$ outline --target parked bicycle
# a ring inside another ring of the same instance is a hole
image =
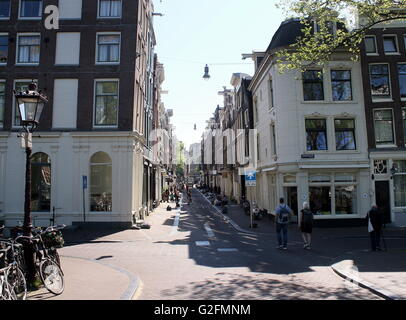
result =
[[[27,295],[27,286],[24,273],[24,261],[22,245],[17,243],[11,239],[0,240],[0,261],[1,268],[0,271],[0,300],[25,300]]]
[[[39,228],[32,229],[33,237],[21,236],[16,237],[16,241],[23,244],[28,244],[32,246],[34,253],[34,264],[36,271],[39,275],[43,284],[48,291],[57,295],[61,294],[64,290],[64,275],[61,268],[59,255],[56,248],[63,246],[63,239],[59,231],[66,227],[64,225],[60,226],[52,226],[45,229]]]

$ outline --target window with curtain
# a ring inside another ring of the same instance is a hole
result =
[[[406,64],[398,64],[399,79],[400,91],[401,98],[406,98]]]
[[[122,1],[120,0],[99,0],[99,17],[104,18],[117,18],[121,17],[122,7]]]
[[[334,119],[335,125],[336,148],[336,150],[356,150],[355,133],[355,123],[354,119]]]
[[[31,179],[31,206],[33,212],[50,212],[51,206],[51,162],[49,156],[44,153],[40,152],[33,155],[31,161],[31,172],[32,176]]]
[[[97,212],[112,212],[112,162],[110,157],[107,153],[101,152],[97,152],[91,157],[90,164],[90,211]]]
[[[114,126],[118,125],[118,88],[119,84],[118,81],[97,81],[96,84],[95,109],[95,126]]]
[[[6,83],[4,82],[0,82],[0,127],[3,127],[4,123],[5,101],[5,91]]]
[[[42,17],[42,0],[20,0],[20,6],[21,4],[20,11],[20,17],[29,18],[35,18]]]
[[[39,63],[40,51],[40,36],[38,35],[30,35],[28,36],[19,36],[18,39],[17,59],[18,63]]]
[[[7,63],[8,55],[8,43],[9,39],[8,35],[0,35],[0,63]]]
[[[307,151],[328,150],[327,144],[327,140],[326,119],[306,119],[305,122],[306,129],[307,145]]]
[[[303,73],[303,83],[304,101],[317,101],[324,100],[324,93],[323,80],[322,71],[320,70],[308,70]]]
[[[9,18],[10,16],[10,0],[0,0],[0,18]]]
[[[365,45],[366,53],[368,54],[377,53],[376,40],[375,36],[366,36],[364,41]]]
[[[394,144],[393,120],[392,109],[385,109],[383,110],[374,110],[375,137],[376,143],[377,145]]]
[[[388,64],[375,64],[369,66],[370,75],[371,89],[372,96],[379,97],[389,97],[391,93],[390,92],[390,87],[389,68]]]
[[[120,58],[120,34],[99,34],[97,39],[98,49],[98,55],[97,62],[104,63],[115,63],[119,62]]]
[[[394,180],[394,191],[395,203],[395,207],[406,207],[406,163],[405,159],[400,161],[394,161],[394,166],[396,167],[397,171],[393,178]]]
[[[351,70],[331,70],[331,75],[332,95],[333,101],[350,101],[353,99],[352,97]]]

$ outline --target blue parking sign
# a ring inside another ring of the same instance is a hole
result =
[[[245,173],[245,178],[246,186],[256,186],[256,170],[246,170]]]

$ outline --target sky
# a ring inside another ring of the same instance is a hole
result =
[[[206,126],[206,122],[212,115],[217,105],[223,106],[223,97],[217,94],[223,90],[223,86],[231,87],[230,81],[233,73],[240,72],[253,76],[254,66],[252,59],[242,60],[242,54],[254,51],[265,51],[278,27],[284,19],[283,12],[274,5],[280,0],[154,0],[154,11],[165,16],[154,16],[154,26],[157,43],[155,50],[158,56],[159,61],[164,64],[165,72],[165,81],[161,88],[169,92],[161,97],[167,109],[174,109],[174,115],[170,120],[174,124],[177,138],[187,145],[200,142],[202,134]],[[205,64],[209,65],[211,78],[207,82],[203,78]],[[197,130],[193,130],[196,123]]]

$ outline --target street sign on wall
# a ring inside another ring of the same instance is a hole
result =
[[[245,170],[245,182],[246,186],[256,187],[256,170]]]

